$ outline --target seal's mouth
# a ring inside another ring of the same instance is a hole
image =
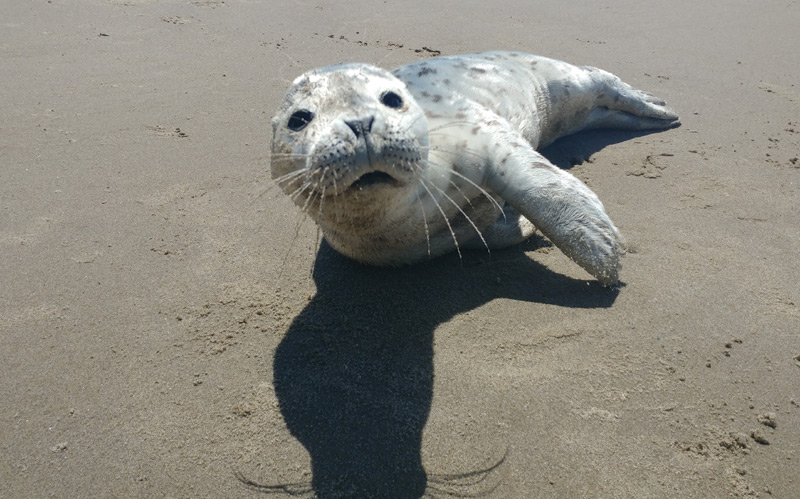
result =
[[[397,186],[399,183],[393,176],[381,171],[373,171],[364,174],[355,181],[350,187],[350,189],[362,190],[367,188],[383,186],[390,187]]]

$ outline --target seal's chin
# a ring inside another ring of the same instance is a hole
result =
[[[384,187],[395,187],[401,184],[399,181],[387,173],[380,171],[373,171],[364,174],[351,184],[349,188],[351,190],[360,190]]]

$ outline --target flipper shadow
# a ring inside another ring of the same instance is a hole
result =
[[[651,134],[663,132],[663,130],[644,130],[638,131],[624,130],[605,129],[585,131],[563,137],[539,151],[544,156],[552,163],[560,168],[567,170],[576,165],[583,163],[593,154],[603,149],[607,146]],[[674,127],[679,127],[681,123],[675,123]]]
[[[421,459],[422,433],[431,407],[433,380],[433,335],[436,328],[456,315],[500,297],[579,308],[610,307],[618,293],[595,282],[572,279],[555,273],[527,257],[523,251],[544,242],[540,240],[495,254],[466,254],[461,264],[457,256],[445,257],[418,266],[395,269],[368,268],[342,257],[323,242],[316,259],[314,277],[318,292],[292,323],[274,355],[274,384],[282,415],[290,431],[305,447],[311,455],[313,478],[309,488],[319,497],[421,497],[430,481]],[[268,493],[286,489],[279,485],[260,485],[244,480],[250,485]],[[498,271],[507,269],[502,284],[497,283]],[[469,341],[471,331],[463,330],[464,341]],[[475,470],[464,470],[466,476]]]

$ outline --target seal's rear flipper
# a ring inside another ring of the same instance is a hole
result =
[[[600,128],[614,128],[640,130],[673,128],[680,125],[678,115],[661,99],[646,92],[634,88],[609,72],[597,68],[587,67],[582,67],[591,80],[591,87],[597,96],[596,107],[590,114],[586,122],[585,130]]]
[[[643,117],[624,111],[605,108],[596,108],[590,114],[583,130],[600,129],[610,128],[613,129],[636,130],[654,130],[674,128],[680,126],[680,121],[676,118],[663,118]],[[664,108],[665,113],[673,113],[668,108]]]

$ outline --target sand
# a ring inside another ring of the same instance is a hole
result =
[[[796,497],[800,482],[800,124],[800,4],[790,1],[726,2],[724,8],[696,1],[528,2],[300,2],[96,0],[4,2],[0,18],[0,497],[257,497],[263,494],[335,497],[403,497],[428,496],[668,498]],[[661,133],[596,132],[563,139],[545,153],[593,187],[629,242],[619,291],[606,290],[542,238],[504,252],[472,252],[405,269],[377,270],[353,264],[318,242],[316,229],[269,180],[269,121],[290,81],[306,69],[350,60],[391,67],[426,57],[492,49],[522,50],[607,70],[667,100],[681,115],[683,127]]]

